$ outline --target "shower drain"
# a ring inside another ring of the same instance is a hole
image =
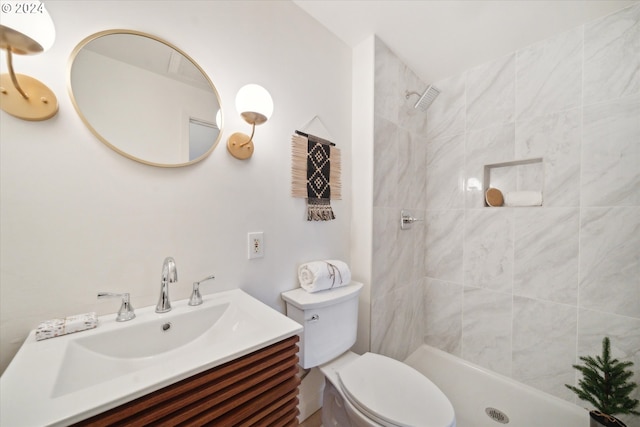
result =
[[[485,413],[493,420],[499,423],[505,424],[509,424],[509,419],[507,415],[503,412],[495,408],[489,407],[485,408]]]

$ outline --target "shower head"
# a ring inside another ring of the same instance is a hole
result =
[[[422,112],[426,111],[440,93],[438,89],[431,85],[430,85],[421,96],[418,92],[406,92],[406,99],[408,99],[410,95],[416,95],[420,97],[414,106],[414,108],[420,108]]]

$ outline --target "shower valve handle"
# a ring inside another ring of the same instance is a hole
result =
[[[409,211],[403,209],[402,211],[401,209],[401,228],[402,230],[409,229],[413,223],[418,222],[424,221],[425,220],[413,217]]]

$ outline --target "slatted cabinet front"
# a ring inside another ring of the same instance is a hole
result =
[[[298,385],[300,381],[296,375],[298,371],[297,344],[299,337],[294,336],[230,362],[211,369],[93,417],[75,424],[77,426],[207,426],[297,426]]]

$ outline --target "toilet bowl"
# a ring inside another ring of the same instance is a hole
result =
[[[356,340],[358,295],[362,287],[361,283],[353,282],[346,286],[316,293],[309,293],[300,288],[281,294],[287,305],[287,315],[304,326],[299,345],[300,364],[304,368],[318,367],[325,377],[325,389],[323,395],[322,419],[324,427],[455,427],[455,415],[452,405],[442,391],[421,373],[403,363],[388,357],[373,353],[358,355],[349,350]]]
[[[403,363],[387,357],[372,353],[366,353],[361,356],[348,352],[319,367],[326,379],[323,397],[322,419],[324,427],[341,427],[345,426],[362,427],[380,426],[389,427],[409,426],[432,427],[455,427],[455,417],[453,408],[446,396],[427,378],[419,372]]]

